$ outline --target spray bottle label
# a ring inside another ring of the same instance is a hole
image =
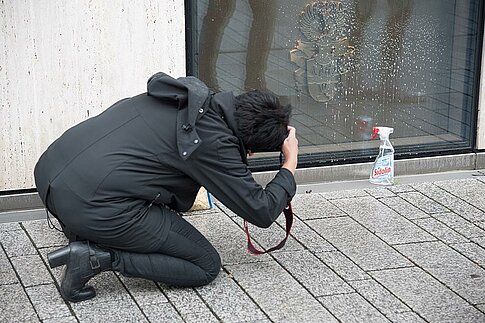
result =
[[[383,156],[378,158],[375,163],[375,165],[372,171],[372,178],[375,179],[384,179],[391,178],[393,177],[393,173],[394,165],[393,166],[394,159],[392,155],[386,155],[388,156]]]

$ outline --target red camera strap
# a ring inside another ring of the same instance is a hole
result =
[[[286,208],[283,211],[286,221],[286,235],[284,239],[277,245],[266,250],[260,250],[256,248],[253,244],[249,233],[247,221],[244,219],[244,227],[247,237],[248,243],[247,248],[249,252],[254,255],[260,255],[280,249],[284,246],[289,236],[292,227],[294,214],[293,213],[291,203],[290,202]]]

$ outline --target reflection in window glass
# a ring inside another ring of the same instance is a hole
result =
[[[370,140],[372,127],[377,125],[394,127],[392,138],[397,154],[404,154],[470,148],[472,144],[477,68],[478,61],[480,4],[478,0],[459,1],[455,0],[349,0],[293,1],[257,0],[234,1],[226,0],[195,1],[197,43],[194,57],[199,77],[215,90],[239,92],[252,89],[264,89],[278,94],[284,102],[294,105],[292,123],[297,129],[302,153],[324,153],[327,159],[366,157],[377,152],[377,143]]]

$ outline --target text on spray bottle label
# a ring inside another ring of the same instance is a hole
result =
[[[392,177],[393,175],[393,156],[383,156],[377,160],[374,168],[373,171],[372,177],[375,178],[383,178]]]

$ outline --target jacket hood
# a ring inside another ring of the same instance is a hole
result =
[[[162,72],[159,72],[151,77],[148,81],[147,89],[148,95],[166,101],[173,101],[177,102],[178,109],[177,118],[177,146],[180,157],[185,160],[201,145],[202,141],[197,132],[196,123],[198,119],[205,113],[209,100],[209,91],[206,85],[201,81],[194,77],[183,77],[176,79]]]
[[[188,104],[189,110],[194,107],[197,108],[203,105],[209,93],[207,86],[203,82],[192,76],[182,77],[176,79],[162,72],[159,72],[150,77],[147,83],[147,89],[148,95],[164,100],[174,100],[179,101],[179,108],[183,106],[186,102]]]

